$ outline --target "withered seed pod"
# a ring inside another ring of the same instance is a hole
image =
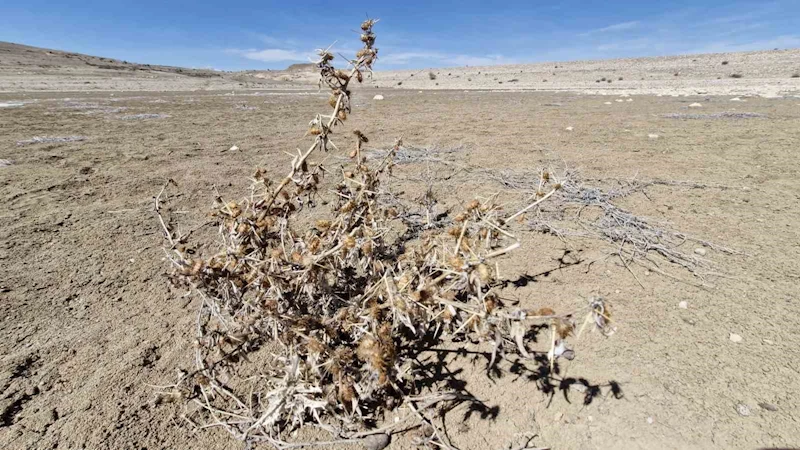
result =
[[[477,267],[477,272],[481,281],[487,283],[492,280],[492,269],[488,265],[484,264],[479,264]]]
[[[366,241],[362,246],[361,248],[362,252],[366,255],[371,255],[373,251],[373,246],[372,241]]]

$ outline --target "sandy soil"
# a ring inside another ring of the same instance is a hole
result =
[[[562,364],[562,376],[583,379],[598,390],[566,386],[551,393],[542,392],[534,374],[504,362],[499,373],[487,378],[485,358],[446,357],[463,370],[454,375],[491,408],[479,412],[457,409],[446,416],[447,431],[458,449],[505,448],[529,432],[538,433],[535,444],[555,448],[772,448],[800,446],[799,364],[800,316],[796,285],[800,279],[798,148],[800,144],[800,99],[751,97],[732,103],[729,96],[682,97],[583,95],[571,92],[506,92],[418,91],[380,90],[387,99],[374,101],[374,86],[357,91],[354,114],[345,129],[359,128],[371,137],[371,148],[386,148],[400,135],[409,145],[459,149],[449,156],[470,167],[534,169],[545,165],[578,167],[586,179],[629,178],[692,181],[715,187],[655,186],[620,202],[623,207],[687,233],[741,251],[729,256],[707,248],[706,257],[722,276],[708,277],[709,287],[698,287],[690,274],[660,259],[661,268],[679,280],[631,266],[636,278],[617,260],[603,258],[609,245],[596,240],[554,237],[518,229],[526,248],[500,262],[506,275],[531,274],[530,282],[505,294],[529,306],[549,306],[562,310],[581,305],[589,295],[602,295],[613,305],[618,331],[609,339],[590,334],[578,341],[576,360]],[[282,173],[289,159],[285,152],[302,145],[307,120],[324,107],[325,97],[314,92],[251,91],[233,96],[226,90],[151,92],[134,92],[14,92],[1,94],[0,118],[0,260],[0,440],[6,448],[179,448],[218,449],[238,446],[219,430],[194,431],[180,419],[177,405],[154,405],[153,385],[171,383],[177,369],[188,367],[196,301],[169,287],[158,224],[151,211],[151,200],[167,178],[178,181],[186,228],[205,221],[217,186],[225,196],[241,196],[255,167],[266,167],[274,176]],[[475,194],[503,190],[485,176],[463,175],[437,181],[435,189],[445,202],[466,202]],[[398,169],[396,187],[413,193],[425,164],[410,164]],[[764,117],[737,119],[733,115],[680,120],[665,115],[714,113],[758,113]],[[24,142],[36,137],[77,137],[77,142]],[[565,267],[559,260],[567,249],[576,264]],[[390,448],[408,448],[409,440],[400,436]],[[610,393],[610,383],[619,384],[622,396]],[[77,87],[81,74],[64,82]],[[341,133],[343,144],[350,145],[350,133]]]

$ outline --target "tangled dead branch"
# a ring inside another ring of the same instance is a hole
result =
[[[528,223],[531,229],[563,237],[585,237],[604,240],[611,244],[614,249],[611,255],[619,257],[626,268],[633,263],[642,264],[649,269],[671,277],[669,273],[660,268],[661,264],[652,255],[659,255],[669,262],[677,265],[704,280],[706,275],[713,274],[710,262],[686,248],[690,242],[728,254],[736,254],[735,250],[670,229],[666,224],[633,213],[617,205],[616,201],[637,193],[644,193],[650,186],[663,185],[694,189],[714,188],[728,190],[728,186],[708,185],[684,181],[644,180],[604,180],[616,182],[616,186],[604,189],[586,183],[590,181],[599,182],[603,180],[582,180],[575,170],[566,170],[561,177],[563,186],[544,207],[536,210],[530,217]],[[530,192],[540,191],[537,174],[508,171],[487,171],[488,176],[509,189]],[[583,213],[593,208],[596,213],[587,219]]]
[[[448,221],[432,218],[433,199],[423,198],[414,203],[422,209],[417,213],[381,189],[382,178],[391,173],[401,147],[400,141],[381,157],[368,161],[362,150],[369,138],[356,130],[350,164],[337,173],[341,179],[332,190],[331,212],[311,217],[327,169],[310,161],[312,154],[337,148],[331,137],[351,112],[351,83],[369,73],[377,57],[373,19],[361,24],[363,46],[347,71],[334,68],[329,50],[319,50],[320,84],[330,89],[331,114],[318,114],[308,125],[314,144],[294,156],[288,174],[276,183],[258,169],[248,196],[236,202],[217,197],[215,217],[222,244],[217,252],[199,257],[201,249],[169,219],[164,188],[155,199],[155,210],[168,242],[167,254],[175,269],[171,278],[177,286],[188,286],[201,300],[194,351],[195,367],[181,373],[176,383],[161,388],[160,401],[186,401],[185,419],[199,428],[221,427],[242,441],[267,443],[282,450],[310,444],[287,442],[291,432],[307,424],[330,432],[334,439],[316,444],[334,444],[360,441],[371,435],[396,433],[411,428],[421,429],[420,445],[452,448],[428,414],[431,409],[478,401],[465,393],[441,390],[423,381],[422,354],[437,345],[457,339],[491,343],[491,367],[504,351],[534,358],[525,341],[534,327],[549,330],[550,350],[546,358],[551,374],[557,358],[574,356],[566,341],[580,320],[608,333],[609,311],[602,299],[593,299],[582,309],[560,314],[547,307],[531,310],[507,307],[497,292],[501,283],[497,258],[517,249],[521,244],[506,228],[508,222],[543,203],[560,189],[560,183],[549,177],[541,177],[541,194],[515,214],[505,214],[494,197],[474,200]],[[387,410],[405,411],[401,419],[384,427],[376,427]]]

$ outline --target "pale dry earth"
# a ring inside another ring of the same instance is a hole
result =
[[[379,70],[364,82],[366,86],[377,89],[538,91],[569,92],[604,95],[635,94],[670,95],[754,95],[777,97],[800,95],[800,49],[775,49],[777,50],[622,59],[554,62],[492,66],[461,67],[391,71]],[[179,91],[277,89],[307,89],[317,86],[318,77],[311,64],[296,64],[283,71],[253,71],[231,72],[152,65],[0,42],[0,92],[46,91]]]
[[[464,387],[490,407],[479,412],[458,407],[444,418],[452,443],[460,449],[506,448],[518,444],[523,433],[538,433],[535,444],[556,449],[615,448],[788,448],[800,446],[799,283],[800,279],[799,184],[800,105],[789,64],[762,71],[763,90],[748,78],[723,80],[741,88],[739,103],[726,96],[671,97],[671,69],[642,89],[665,89],[666,95],[609,96],[622,82],[613,81],[601,95],[587,95],[579,82],[565,92],[497,92],[450,90],[424,90],[428,71],[401,85],[410,89],[364,87],[356,92],[354,112],[337,141],[347,148],[353,145],[349,131],[357,127],[371,137],[370,149],[388,148],[400,135],[408,145],[458,150],[448,156],[464,167],[531,171],[543,166],[578,168],[584,178],[691,181],[708,187],[656,186],[619,202],[622,207],[683,232],[739,251],[734,256],[703,248],[719,276],[708,276],[704,288],[689,273],[660,259],[660,267],[677,280],[633,265],[630,272],[616,259],[603,257],[614,248],[597,240],[546,236],[515,225],[524,249],[499,261],[505,277],[531,276],[528,282],[503,294],[527,306],[567,310],[583,305],[590,295],[602,295],[612,304],[617,332],[609,338],[589,333],[576,342],[577,358],[561,365],[561,376],[587,380],[590,390],[574,386],[543,393],[530,367],[500,363],[500,372],[487,377],[485,346],[464,344],[469,356],[446,355]],[[10,75],[3,58],[0,107],[0,335],[0,440],[5,448],[214,449],[242,447],[220,430],[195,431],[179,418],[179,405],[154,405],[154,385],[172,383],[177,369],[189,367],[197,300],[169,286],[159,225],[152,211],[152,199],[167,179],[177,180],[187,229],[206,220],[217,188],[227,197],[243,196],[256,166],[277,177],[291,159],[284,153],[307,144],[306,125],[316,112],[325,110],[326,97],[287,81],[293,92],[250,88],[227,77],[200,78],[159,70],[149,82],[120,69],[54,67],[57,74]],[[422,174],[436,173],[434,189],[444,204],[463,204],[475,196],[497,192],[514,202],[521,197],[478,173],[453,173],[452,167],[417,163],[399,167],[392,186],[416,196]],[[391,449],[410,448],[410,436],[396,436]],[[35,138],[74,137],[72,142],[24,142]],[[378,86],[391,79],[404,75],[377,73]],[[672,114],[710,115],[683,120],[666,117]],[[757,53],[762,55],[798,55],[796,50]],[[612,381],[622,389],[619,396],[609,391]],[[630,63],[631,74],[649,71]],[[328,164],[335,167],[341,160],[330,154]]]

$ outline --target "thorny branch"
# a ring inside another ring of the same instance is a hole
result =
[[[294,157],[287,175],[274,184],[262,169],[256,172],[250,194],[241,201],[226,201],[217,195],[215,215],[222,244],[216,253],[204,256],[162,216],[162,190],[155,200],[155,211],[168,240],[173,283],[191,288],[201,301],[194,344],[195,368],[181,372],[176,383],[160,390],[159,401],[186,401],[185,420],[201,428],[220,427],[246,443],[265,442],[281,450],[314,444],[287,442],[292,432],[307,424],[331,433],[332,438],[317,445],[334,445],[381,433],[389,434],[420,426],[429,431],[422,445],[451,448],[445,436],[424,413],[428,408],[478,401],[463,392],[442,392],[437,384],[423,383],[422,354],[435,345],[463,338],[493,344],[493,361],[498,353],[510,352],[532,357],[525,348],[525,338],[535,325],[544,325],[552,334],[548,359],[551,373],[557,357],[573,358],[565,340],[574,332],[578,316],[608,334],[609,311],[602,299],[593,299],[580,310],[561,315],[547,307],[531,310],[507,307],[496,291],[504,284],[498,275],[498,258],[521,245],[506,228],[507,222],[536,207],[562,187],[543,173],[539,193],[523,210],[507,217],[493,197],[473,201],[452,218],[453,227],[445,230],[429,213],[424,227],[411,218],[418,217],[381,191],[381,179],[392,172],[400,141],[382,157],[368,163],[361,146],[369,139],[356,129],[350,167],[343,167],[327,217],[313,221],[307,214],[319,193],[322,174],[331,173],[308,161],[316,151],[328,152],[334,128],[346,121],[351,109],[351,81],[361,81],[376,59],[374,19],[361,24],[363,47],[345,72],[332,66],[334,56],[327,50],[319,51],[320,84],[330,89],[331,115],[318,114],[308,125],[314,144]],[[408,411],[401,421],[376,429],[387,411]]]

